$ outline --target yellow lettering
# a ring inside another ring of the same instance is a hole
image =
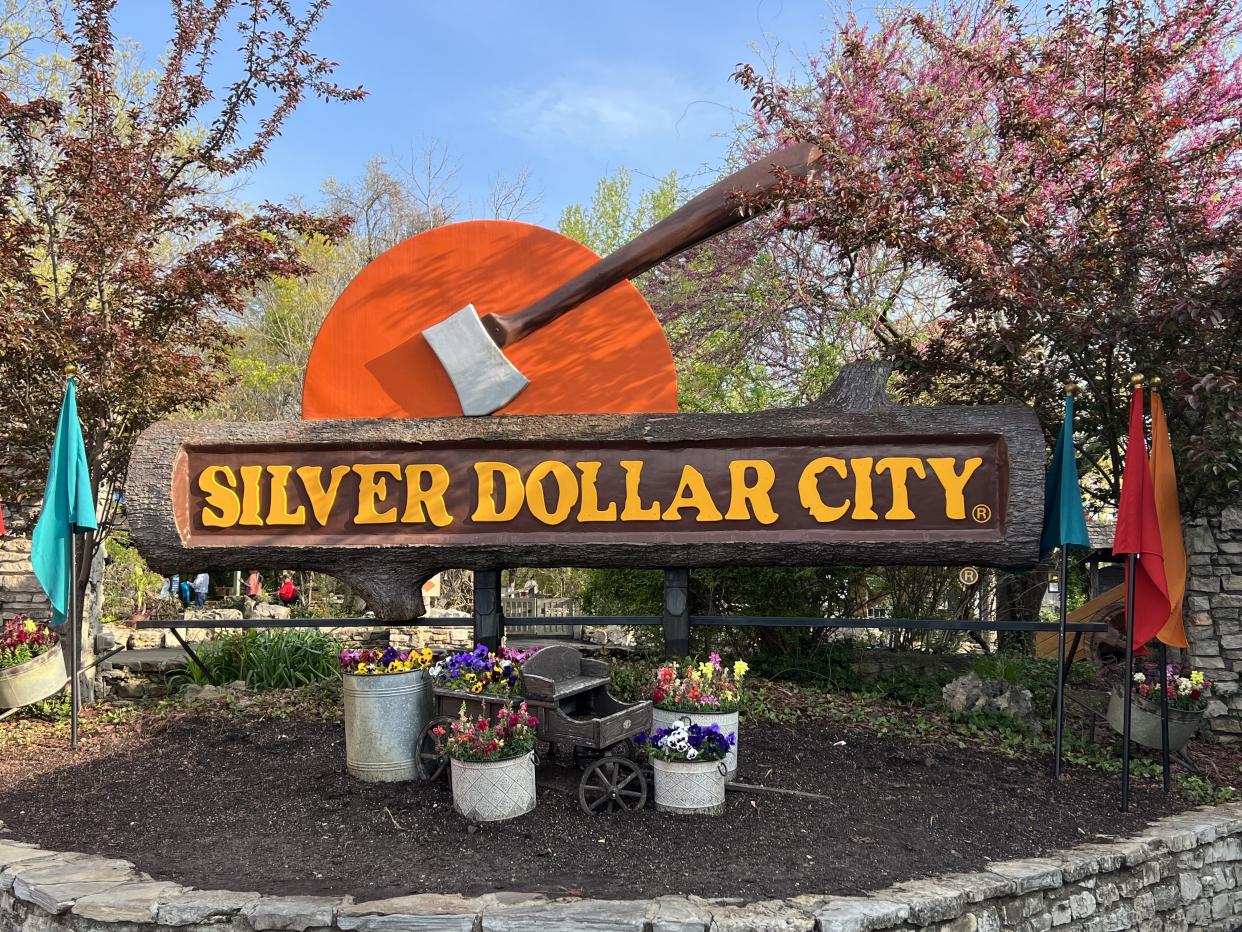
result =
[[[304,506],[299,506],[290,513],[288,505],[288,491],[287,484],[293,467],[286,465],[269,465],[267,469],[271,480],[270,498],[266,522],[268,526],[291,526],[304,525],[306,521],[306,510]]]
[[[567,464],[557,461],[544,461],[535,466],[528,475],[525,486],[527,506],[531,514],[542,523],[549,525],[555,525],[563,523],[578,500],[579,494],[576,476]],[[556,509],[548,509],[543,480],[551,475],[556,481],[558,488]]]
[[[335,502],[343,477],[351,471],[348,465],[338,465],[332,467],[327,488],[322,485],[323,468],[319,466],[301,466],[296,471],[306,492],[314,517],[321,527],[326,525]]]
[[[964,488],[983,461],[981,457],[972,457],[965,460],[961,474],[956,474],[955,467],[956,459],[952,457],[940,457],[936,458],[928,458],[927,462],[940,482],[945,492],[946,502],[946,518],[960,520],[965,518]]]
[[[200,473],[198,479],[198,489],[206,495],[206,502],[201,514],[201,519],[204,527],[225,528],[236,525],[240,516],[240,501],[235,491],[237,484],[236,476],[228,466],[209,466]]]
[[[453,522],[445,506],[444,497],[450,482],[450,475],[442,464],[417,464],[405,466],[406,505],[401,518],[401,523],[423,523],[429,521],[437,527],[445,527]],[[428,488],[423,488],[423,477],[429,478]]]
[[[257,465],[241,466],[239,472],[241,476],[242,487],[241,515],[238,523],[244,526],[252,526],[259,527],[263,526],[263,520],[260,513],[261,497],[261,479],[264,467]]]
[[[832,469],[843,479],[847,477],[847,466],[844,460],[836,457],[819,457],[807,464],[800,477],[798,485],[799,496],[802,504],[816,521],[822,523],[833,523],[845,516],[852,504],[847,497],[842,505],[828,506],[820,496],[818,483],[819,477],[826,469]],[[854,517],[858,517],[857,510]]]
[[[751,516],[764,525],[775,523],[779,517],[772,507],[770,492],[775,482],[775,469],[767,460],[732,460],[730,464],[731,494],[729,508],[725,515],[726,520],[748,520]],[[749,469],[755,472],[754,485],[746,485],[746,474]]]
[[[617,520],[618,509],[615,502],[611,502],[603,509],[599,508],[597,480],[602,463],[597,461],[588,461],[575,463],[581,474],[581,504],[577,517],[578,522],[594,522],[598,521],[613,522]]]
[[[478,478],[478,498],[472,520],[476,522],[506,522],[512,520],[518,513],[523,505],[524,494],[520,471],[509,463],[484,461],[473,464]],[[504,483],[504,511],[497,509],[495,495],[495,480],[497,473],[502,476]]]
[[[892,493],[892,506],[885,516],[885,520],[913,520],[917,516],[909,509],[907,482],[909,474],[912,470],[920,479],[927,476],[921,459],[916,457],[885,457],[876,462],[876,474],[888,471],[891,477]]]
[[[851,516],[851,520],[878,520],[878,516],[873,507],[872,468],[874,461],[871,457],[850,459],[850,468],[855,478],[855,489],[854,510]]]
[[[663,514],[663,521],[679,520],[681,509],[687,507],[695,508],[697,512],[696,523],[717,522],[723,520],[722,514],[714,503],[701,472],[687,464],[683,468],[678,487],[673,499]]]
[[[619,462],[625,473],[625,499],[620,521],[660,521],[660,502],[654,501],[648,506],[643,506],[640,495],[640,481],[644,463],[640,460],[623,460]]]
[[[379,506],[388,496],[387,478],[401,479],[401,470],[398,464],[355,464],[352,469],[359,477],[358,507],[353,523],[360,525],[394,523],[398,520],[396,506],[380,511]]]

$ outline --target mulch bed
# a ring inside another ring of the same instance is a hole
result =
[[[241,716],[204,706],[159,719],[93,725],[75,757],[62,734],[46,730],[22,750],[8,744],[0,756],[0,815],[15,836],[51,848],[127,858],[154,876],[192,886],[289,894],[351,894],[362,900],[421,892],[480,894],[503,889],[610,898],[689,894],[759,899],[812,893],[857,894],[911,878],[984,867],[988,861],[1035,855],[1077,843],[1136,832],[1149,820],[1190,804],[1145,785],[1136,786],[1130,814],[1118,813],[1118,778],[1082,768],[1055,784],[1042,763],[871,735],[831,723],[743,729],[740,780],[819,793],[828,799],[729,793],[727,814],[717,819],[682,820],[647,809],[637,814],[586,817],[571,794],[542,786],[536,811],[509,823],[473,827],[453,811],[448,784],[362,784],[346,775],[340,722]]]

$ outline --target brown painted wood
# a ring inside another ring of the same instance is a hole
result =
[[[134,450],[126,490],[128,519],[133,539],[153,569],[165,574],[232,570],[254,566],[321,571],[346,580],[362,594],[381,620],[408,620],[423,614],[421,583],[441,569],[456,567],[485,570],[516,566],[610,566],[651,568],[747,565],[859,565],[892,564],[1027,566],[1036,562],[1043,507],[1044,439],[1034,413],[1026,406],[912,407],[893,405],[883,394],[887,368],[863,365],[848,368],[821,402],[809,407],[741,414],[609,415],[286,422],[281,423],[163,422],[145,431]],[[428,443],[472,443],[495,446],[556,443],[643,446],[711,442],[742,446],[776,440],[825,441],[879,437],[939,438],[1003,436],[1010,460],[1005,523],[999,540],[676,542],[667,538],[646,543],[521,543],[479,545],[466,539],[435,546],[412,544],[360,547],[243,545],[186,547],[176,525],[177,505],[172,496],[174,469],[185,466],[185,446],[208,445],[221,449],[252,444],[359,448]]]
[[[664,219],[598,263],[523,310],[502,315],[486,314],[480,319],[499,348],[510,346],[615,285],[640,275],[654,266],[743,222],[753,215],[742,212],[734,198],[739,192],[754,197],[767,197],[785,174],[800,178],[808,176],[822,157],[822,151],[812,143],[800,143],[767,155],[711,186]]]

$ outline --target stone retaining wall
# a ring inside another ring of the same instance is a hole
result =
[[[1212,733],[1224,742],[1242,742],[1242,687],[1238,681],[1242,671],[1242,505],[1236,505],[1188,526],[1186,535],[1189,567],[1185,616],[1193,663],[1215,681],[1214,697],[1205,716]]]
[[[0,539],[0,617],[21,613],[44,620],[50,617],[50,606],[35,576],[30,562],[31,542],[28,538],[5,537]]]
[[[391,932],[447,930],[458,932],[564,932],[582,930],[641,932],[849,932],[933,930],[937,932],[1042,932],[1049,929],[1078,932],[1202,930],[1224,932],[1242,927],[1242,893],[1236,889],[1242,852],[1242,803],[1190,811],[1155,822],[1141,837],[1058,852],[1043,858],[993,863],[984,871],[902,883],[863,897],[808,896],[749,904],[673,896],[637,901],[552,900],[533,894],[500,893],[474,898],[429,893],[357,904],[351,897],[280,897],[229,891],[202,891],[150,878],[125,861],[45,850],[18,842],[0,842],[0,932],[168,932],[172,929],[220,932],[339,930],[343,932]]]

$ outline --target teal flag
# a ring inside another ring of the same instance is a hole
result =
[[[70,543],[73,526],[90,530],[97,527],[94,500],[76,403],[75,380],[71,378],[68,382],[59,417],[44,494],[42,509],[33,534],[31,561],[36,575],[52,606],[54,626],[64,624],[70,603]]]
[[[1073,424],[1074,400],[1072,394],[1065,397],[1065,414],[1062,428],[1056,444],[1051,465],[1046,477],[1043,531],[1041,539],[1041,554],[1046,554],[1058,547],[1090,549],[1073,443]]]

